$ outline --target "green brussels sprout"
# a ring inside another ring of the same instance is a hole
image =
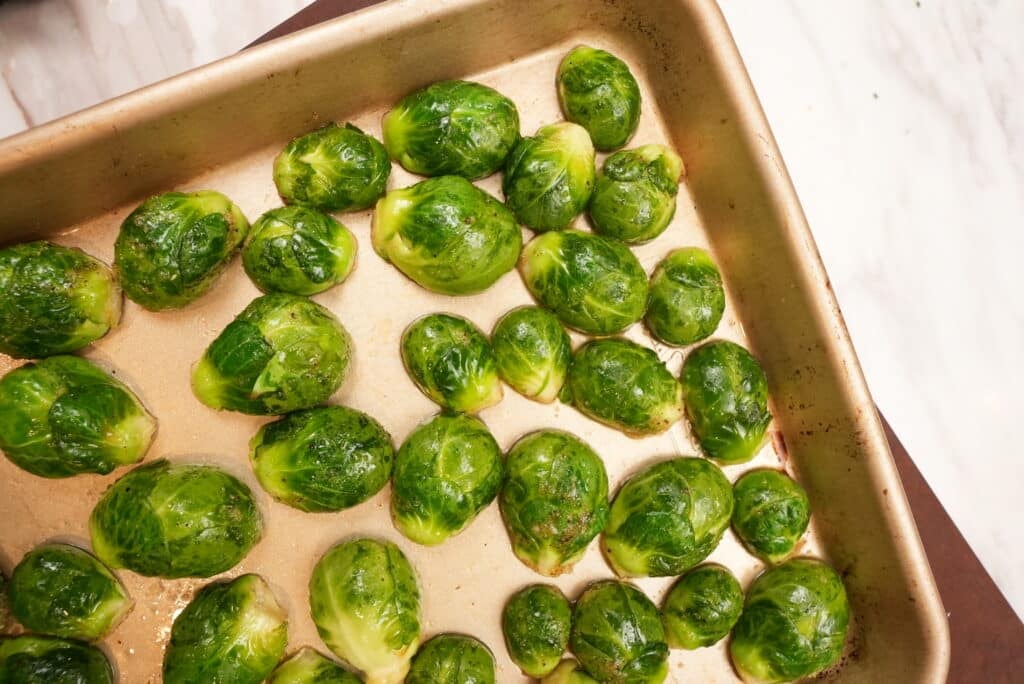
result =
[[[682,160],[674,151],[662,145],[652,144],[614,153],[605,160],[602,173],[598,175],[589,209],[589,215],[595,232],[631,244],[640,244],[649,242],[663,233],[675,214],[679,180],[683,170]]]
[[[15,618],[28,629],[45,634],[91,641],[101,638],[118,624],[132,607],[132,602],[121,582],[101,563],[89,553],[74,546],[53,543],[41,545],[28,552],[14,569],[9,587],[10,609]]]
[[[586,334],[603,336],[621,332],[643,317],[648,295],[647,276],[635,255],[621,242],[600,236],[573,230],[546,232],[526,244],[519,262],[519,269],[526,286],[541,305],[555,313],[564,324]]]
[[[84,347],[107,334],[119,322],[122,306],[121,288],[110,269],[100,261],[80,250],[61,246],[43,240],[0,249],[0,348],[0,352],[16,358],[36,358],[71,352]]]
[[[213,466],[172,464],[164,458],[136,468],[119,479],[105,492],[93,510],[89,522],[92,546],[97,556],[111,568],[127,568],[141,575],[169,578],[190,577],[208,577],[230,569],[242,559],[262,536],[262,519],[249,487],[229,474]]]
[[[696,649],[713,645],[726,636],[738,620],[743,608],[744,593],[738,581],[728,569],[719,565],[707,564],[691,569],[675,583],[665,598],[661,613],[668,643],[671,648]]]
[[[345,280],[354,267],[357,250],[356,240],[346,227],[331,217],[304,206],[290,206],[273,209],[263,214],[253,225],[242,251],[242,260],[245,271],[260,290],[267,293],[282,292],[300,295],[312,295],[324,291]]]
[[[598,681],[589,675],[575,660],[569,659],[565,659],[548,675],[540,679],[541,684],[598,684]]]
[[[310,582],[311,615],[320,635],[331,651],[365,674],[368,684],[396,684],[402,681],[409,669],[409,664],[420,643],[420,594],[414,570],[401,550],[391,542],[364,538],[341,543],[327,552],[315,566]]]
[[[52,478],[66,477],[81,473],[109,473],[119,466],[141,461],[150,445],[156,429],[156,422],[129,388],[87,360],[73,356],[55,356],[22,366],[0,378],[0,448],[14,464],[35,475]]]
[[[608,480],[603,461],[588,445],[571,434],[556,430],[540,430],[525,436],[513,445],[506,458],[506,480],[499,496],[500,509],[516,556],[524,563],[543,575],[554,576],[568,572],[583,555],[588,545],[604,528],[608,518]]]
[[[54,637],[24,635],[15,637],[0,637],[0,682],[7,684],[115,684],[114,675],[108,659],[100,649],[87,643]]]
[[[657,267],[651,279],[649,299],[645,322],[652,335],[666,344],[684,346],[700,341],[710,336],[719,325],[725,306],[725,297],[721,275],[707,252],[698,248],[685,248],[671,251]]]
[[[692,351],[683,364],[681,379],[685,409],[693,430],[703,451],[710,457],[727,464],[741,463],[753,457],[763,443],[771,417],[767,407],[768,391],[765,373],[755,358],[741,346],[728,341],[713,341]]]
[[[457,316],[439,313],[426,315],[411,323],[403,333],[401,341],[401,356],[411,379],[426,396],[443,408],[463,413],[476,413],[499,402],[503,395],[492,348],[485,335],[472,322]]]
[[[571,356],[571,343],[568,335],[554,315],[548,311],[534,306],[522,306],[507,312],[496,324],[491,337],[498,372],[501,378],[517,392],[528,398],[545,403],[553,402],[560,392],[566,377]]]
[[[570,641],[571,650],[585,670],[601,682],[615,683],[658,684],[666,680],[668,672],[668,645],[657,608],[644,593],[629,583],[613,580],[604,580],[593,583],[584,591],[575,604]]]
[[[513,595],[505,605],[502,615],[502,628],[507,648],[512,661],[529,677],[541,678],[553,672],[558,665],[568,645],[572,614],[569,602],[561,591],[556,586],[536,584],[524,588]]]
[[[210,345],[192,372],[192,388],[195,395],[205,405],[218,410],[231,410],[254,415],[276,415],[311,407],[326,401],[344,382],[353,351],[351,339],[343,326],[329,310],[307,298],[288,294],[270,294],[255,299],[230,323]]]
[[[323,656],[312,648],[304,647],[295,654],[279,665],[269,677],[268,684],[361,684],[362,680],[356,675]]]
[[[8,581],[6,575],[0,570],[0,633],[6,632],[10,618],[9,603],[7,591],[8,587]]]
[[[410,172],[428,176],[457,175],[471,180],[488,176],[500,169],[519,138],[519,115],[514,103],[496,90],[478,83],[450,79],[432,84],[405,97],[384,116],[382,124],[384,144],[391,156]]]
[[[624,146],[632,137],[638,126],[641,108],[641,97],[638,84],[625,62],[606,51],[581,45],[569,52],[560,64],[557,77],[559,98],[563,112],[567,119],[583,126],[588,132],[597,150],[608,151]]]
[[[141,306],[154,311],[184,307],[210,290],[244,240],[249,229],[248,221],[240,209],[222,194],[214,191],[199,191],[192,193],[170,192],[147,199],[123,221],[115,245],[115,266],[126,295]]]
[[[488,647],[473,637],[455,634],[440,634],[425,642],[414,657],[408,676],[405,680],[405,684],[493,684],[496,680],[495,662],[492,654]]]
[[[681,419],[683,412],[681,386],[653,350],[623,338],[611,338],[590,341],[577,350],[573,357],[565,387],[572,404],[588,417],[634,436],[639,436],[664,432]]]
[[[732,516],[732,524],[737,535],[751,553],[770,563],[778,563],[793,553],[797,543],[808,527],[810,516],[809,500],[802,486],[784,474],[774,470],[756,470],[744,474],[734,485],[735,507]]]
[[[734,505],[732,487],[721,469],[706,459],[694,457],[682,457],[658,462],[643,469],[628,479],[620,488],[611,506],[609,521],[602,540],[602,547],[613,569],[621,576],[667,576],[678,575],[705,559],[717,546],[729,524]]]
[[[214,582],[202,588],[174,621],[163,661],[163,684],[195,684],[199,682],[220,682],[236,684],[260,684],[269,676],[283,655],[288,641],[287,614],[266,582],[258,575],[246,574],[229,581]]]
[[[534,136],[521,139],[507,160],[502,186],[507,205],[521,222],[536,231],[560,230],[566,228],[587,206],[595,185],[594,147],[586,131],[575,123],[561,122],[541,127]]]
[[[418,544],[435,545],[460,532],[497,496],[503,477],[503,462],[501,449],[485,425],[479,420],[470,416],[441,414],[413,430],[399,450],[395,462],[392,490],[391,511],[396,526],[401,533]]]
[[[849,607],[844,585],[838,574],[823,562],[809,558],[797,558],[765,571],[749,586],[742,614],[734,628],[730,648],[732,662],[744,680],[769,683],[794,681],[815,675],[836,663],[842,654],[849,621]]]
[[[512,213],[500,202],[465,179],[455,176],[442,176],[389,192],[376,206],[371,233],[374,251],[413,281],[431,291],[449,295],[467,295],[483,291],[515,267],[522,245],[522,233]]]
[[[332,123],[293,139],[274,160],[273,178],[279,194],[287,204],[306,205],[325,211],[343,212],[360,210],[372,206],[377,199],[384,194],[391,169],[391,163],[383,144],[350,123],[343,126]]]

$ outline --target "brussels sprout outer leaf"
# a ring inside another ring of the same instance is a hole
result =
[[[323,656],[312,648],[304,647],[295,654],[280,664],[269,677],[268,684],[361,684],[362,680],[358,676]]]
[[[425,642],[413,658],[410,671],[405,681],[406,684],[494,684],[496,678],[495,663],[492,653],[484,644],[472,637],[455,634],[440,634]]]
[[[656,338],[667,344],[685,346],[702,340],[710,336],[719,325],[725,306],[725,297],[721,275],[706,251],[696,248],[683,248],[669,253],[656,269],[651,279],[649,302],[645,320],[647,327]]]
[[[589,133],[596,148],[603,151],[610,151],[627,143],[637,129],[641,107],[641,97],[638,84],[624,61],[605,51],[581,45],[569,52],[560,65],[558,73],[558,89],[561,106],[566,118],[583,126]]]
[[[491,338],[499,376],[517,392],[531,399],[549,404],[556,399],[565,381],[571,356],[571,342],[569,336],[553,314],[539,307],[525,306],[508,311],[496,324]]]
[[[670,149],[661,145],[646,145],[635,149],[617,152],[607,158],[596,182],[589,208],[589,215],[595,232],[633,244],[649,242],[664,232],[675,214],[679,179],[683,169],[682,160]]]
[[[558,665],[568,646],[571,621],[571,608],[567,599],[557,587],[537,584],[529,586],[515,593],[505,605],[502,615],[502,627],[508,652],[512,660],[528,677],[541,678],[551,673]]]
[[[101,650],[93,646],[79,641],[43,636],[22,635],[14,637],[0,637],[0,682],[15,684],[114,684],[114,675],[108,659]]]
[[[736,483],[734,489],[736,504],[732,519],[734,529],[746,547],[754,554],[771,563],[779,563],[793,552],[797,543],[808,527],[810,516],[809,500],[805,491],[797,482],[780,472],[772,470],[757,470],[744,474]]]
[[[569,659],[565,659],[548,675],[540,679],[541,684],[598,684],[598,681],[589,675],[575,660]]]
[[[739,583],[729,570],[719,565],[709,564],[692,569],[677,581],[666,596],[661,612],[668,643],[671,648],[696,649],[713,645],[726,636],[738,620],[743,608],[743,591]]]
[[[10,621],[10,615],[8,593],[8,587],[9,581],[4,573],[0,570],[0,633],[5,632]]]

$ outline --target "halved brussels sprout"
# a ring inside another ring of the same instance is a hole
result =
[[[401,550],[391,542],[363,538],[342,543],[329,550],[315,566],[310,582],[311,615],[320,635],[331,651],[356,668],[365,672],[367,684],[396,684],[402,681],[409,669],[409,664],[420,643],[420,594],[414,570]]]
[[[528,398],[545,403],[550,403],[556,399],[564,383],[571,357],[571,344],[569,336],[553,314],[541,308],[530,306],[524,306],[509,311],[496,324],[491,337],[498,372],[502,379],[516,391]]]
[[[66,477],[82,473],[109,473],[119,466],[139,462],[150,446],[156,429],[156,421],[129,388],[87,360],[73,356],[55,356],[16,368],[0,379],[0,446],[7,458],[21,468],[36,475],[53,478]]]
[[[548,675],[540,679],[541,684],[599,684],[597,680],[590,676],[577,661],[570,659],[565,659]]]
[[[572,652],[586,671],[602,682],[620,684],[659,684],[666,679],[668,672],[668,648],[663,627],[656,607],[644,593],[629,583],[613,580],[604,580],[593,583],[584,591],[575,604],[570,641]]]
[[[502,628],[507,648],[512,661],[528,676],[539,679],[551,673],[558,665],[568,646],[572,615],[571,605],[562,592],[556,586],[536,584],[524,588],[513,595],[505,605],[502,615]]]
[[[672,251],[660,262],[651,278],[650,293],[645,321],[648,328],[655,337],[666,344],[684,346],[703,340],[713,334],[720,322],[725,308],[725,297],[722,279],[717,267],[706,251],[698,248],[683,248]]]
[[[474,414],[501,401],[503,394],[497,372],[494,354],[489,341],[475,325],[466,319],[448,314],[429,314],[418,319],[407,327],[401,338],[401,356],[411,379],[426,396],[443,408],[463,413]]]
[[[741,346],[728,341],[714,341],[697,348],[685,360],[681,374],[684,404],[692,427],[702,449],[710,457],[727,464],[741,463],[753,457],[763,443],[771,417],[767,407],[768,391],[765,373],[755,358]]]
[[[293,139],[274,160],[273,177],[279,194],[286,203],[312,206],[320,210],[344,212],[360,210],[371,206],[385,191],[391,167],[387,152],[380,142],[348,122],[343,126],[333,123]]]
[[[15,568],[12,574],[9,590],[11,612],[18,621],[29,630],[57,636],[93,641],[102,637],[117,625],[131,609],[132,602],[124,586],[103,564],[86,551],[70,545],[53,543],[39,546],[28,552]]]
[[[394,457],[394,449],[390,435],[375,419],[357,410],[341,406],[325,406],[294,412],[261,427],[250,442],[250,461],[261,486],[276,499],[290,506],[309,512],[339,511],[362,503],[381,490],[390,478]]]
[[[554,312],[563,323],[585,334],[604,336],[621,332],[643,317],[648,297],[648,282],[646,273],[634,254],[621,242],[600,236],[573,230],[547,232],[534,238],[524,248],[519,264],[520,272],[527,287],[541,305]]]
[[[273,672],[268,680],[268,684],[361,684],[362,680],[356,675],[325,657],[310,647],[303,647],[295,654],[280,664]]]
[[[263,214],[253,225],[242,251],[242,258],[245,271],[262,292],[282,292],[300,295],[311,295],[324,291],[345,280],[354,267],[357,250],[356,240],[345,226],[330,216],[304,206],[290,206],[273,209]]]
[[[561,122],[541,127],[534,136],[521,139],[507,160],[502,186],[507,205],[521,222],[536,231],[560,230],[566,228],[587,206],[595,185],[594,147],[586,131],[575,123]]]
[[[0,637],[0,682],[15,684],[115,684],[114,674],[107,658],[99,648],[83,642],[53,637],[24,635],[15,637]]]
[[[110,269],[100,261],[78,249],[65,247],[41,241],[0,248],[0,348],[0,352],[16,358],[36,358],[75,351],[106,335],[119,322],[122,306],[121,288]]]
[[[494,657],[488,647],[473,637],[455,634],[440,634],[424,643],[413,659],[410,671],[405,681],[406,684],[494,684],[496,677]]]
[[[262,536],[262,518],[249,488],[233,476],[213,466],[172,464],[164,458],[136,468],[119,479],[105,492],[93,510],[89,522],[92,546],[97,556],[111,568],[127,568],[141,575],[169,578],[190,577],[208,577],[230,569],[242,559]]]
[[[353,352],[351,339],[343,326],[329,310],[307,298],[288,294],[270,294],[255,299],[230,323],[210,345],[192,372],[192,388],[195,395],[203,404],[218,410],[231,410],[254,415],[276,415],[311,407],[326,401],[344,382]]]
[[[747,472],[734,485],[735,507],[732,517],[733,527],[740,539],[751,553],[770,563],[778,563],[793,553],[797,543],[808,527],[810,516],[809,500],[802,486],[781,472],[766,469]]]
[[[376,206],[371,235],[375,251],[413,281],[431,291],[451,295],[466,295],[483,291],[515,267],[522,245],[522,233],[512,213],[501,202],[463,178],[456,176],[444,176],[426,180],[409,187],[390,191]]]
[[[663,432],[679,421],[683,414],[682,391],[679,383],[653,350],[622,338],[611,338],[589,341],[573,354],[566,385],[567,397],[576,408],[589,417],[633,436],[639,436]]]
[[[729,524],[734,505],[732,487],[721,469],[706,459],[694,457],[682,457],[659,462],[645,468],[629,478],[620,488],[612,504],[608,524],[602,539],[602,547],[613,569],[621,576],[667,576],[678,575],[705,559],[717,546]]]
[[[843,582],[834,570],[819,560],[808,558],[796,558],[763,572],[748,589],[743,611],[733,630],[730,651],[733,664],[744,680],[769,683],[794,681],[812,676],[835,664],[842,655],[849,621],[849,607]]]
[[[557,80],[560,104],[567,119],[583,126],[589,133],[597,150],[609,151],[625,145],[637,130],[641,107],[641,97],[638,84],[627,65],[609,52],[584,45],[580,45],[569,52],[560,64]]]
[[[115,267],[126,295],[141,306],[154,311],[184,307],[210,290],[242,243],[249,229],[248,221],[240,209],[221,193],[207,190],[192,193],[170,192],[147,199],[123,221],[115,245]]]
[[[479,420],[470,416],[441,414],[414,429],[399,450],[395,462],[392,490],[391,511],[396,526],[401,533],[419,544],[436,545],[461,532],[496,497],[503,478],[503,461],[500,448],[486,426]]]
[[[556,430],[540,430],[525,436],[514,444],[506,458],[506,480],[499,496],[500,509],[516,556],[524,563],[543,575],[554,576],[568,572],[583,555],[590,542],[604,529],[608,516],[608,480],[603,461],[588,445],[571,434]]]
[[[683,162],[674,151],[662,145],[652,144],[614,153],[605,160],[602,172],[597,179],[589,209],[589,214],[595,232],[633,244],[646,243],[661,235],[668,226],[675,213],[679,181],[683,170]]]
[[[662,620],[670,647],[692,650],[713,645],[726,636],[738,620],[743,608],[743,591],[738,581],[728,569],[719,565],[707,564],[692,569],[677,581],[666,596],[661,610]]]
[[[234,684],[260,684],[268,677],[282,657],[288,641],[287,614],[266,582],[256,574],[245,574],[232,580],[212,583],[200,589],[192,600],[174,620],[163,662],[163,684],[196,684],[200,682],[230,682]]]
[[[428,176],[457,175],[471,180],[487,176],[500,169],[519,138],[519,117],[515,104],[496,90],[478,83],[450,79],[432,84],[405,97],[384,116],[382,124],[384,143],[391,156],[410,172]]]

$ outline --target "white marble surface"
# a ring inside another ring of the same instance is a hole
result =
[[[1024,243],[1024,102],[1019,93],[1024,80],[1024,3],[1013,0],[895,0],[868,2],[721,0],[799,192],[876,399],[937,494],[1020,615],[1024,613],[1024,538],[1020,526],[1024,465],[1013,425],[1024,413],[1024,272],[1019,263]],[[236,51],[305,4],[306,0],[10,0],[0,6],[0,137]]]

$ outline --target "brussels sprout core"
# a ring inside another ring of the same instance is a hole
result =
[[[483,643],[472,637],[454,634],[439,634],[423,644],[413,659],[410,671],[405,681],[406,684],[494,684],[496,676],[494,659],[492,653]]]
[[[551,673],[540,680],[541,684],[598,684],[598,681],[592,677],[575,661],[570,659],[566,659],[561,662]]]
[[[280,664],[269,677],[268,684],[361,684],[361,679],[356,675],[348,671],[311,648],[304,647],[295,654]]]
[[[664,232],[675,214],[679,180],[683,169],[682,160],[670,149],[661,145],[646,145],[635,149],[617,152],[608,157],[597,180],[588,212],[595,232],[633,244],[641,244],[654,239]]]
[[[627,66],[622,60],[603,50],[581,45],[569,52],[563,60],[558,71],[558,91],[562,109],[567,119],[583,126],[589,133],[597,150],[609,151],[625,145],[637,130],[641,107],[641,96],[637,82]]]
[[[725,308],[725,297],[721,275],[707,252],[698,248],[685,248],[671,251],[658,266],[651,278],[650,295],[645,321],[652,334],[664,343],[679,346],[685,346],[709,337],[718,326]]]
[[[23,635],[15,637],[0,637],[0,682],[15,684],[113,684],[115,680],[111,666],[103,652],[96,647],[82,642],[52,637]]]
[[[665,598],[661,614],[670,647],[692,650],[713,645],[726,636],[739,618],[743,605],[743,592],[739,583],[729,570],[719,565],[709,564],[697,567],[687,573],[677,581]]]
[[[809,524],[810,512],[808,497],[802,486],[781,472],[770,470],[756,470],[743,475],[736,483],[734,489],[736,504],[732,519],[734,529],[746,547],[754,554],[770,563],[778,563],[790,555]]]
[[[509,654],[514,663],[519,666],[525,675],[535,678],[541,678],[551,673],[557,666],[568,645],[571,622],[571,608],[567,599],[557,587],[539,584],[526,587],[512,596],[505,606],[502,615],[502,628]]]
[[[491,337],[499,374],[503,380],[515,390],[528,398],[545,403],[553,402],[561,390],[567,373],[571,355],[570,338],[554,315],[543,309],[537,307],[523,306],[508,312],[496,324]]]

